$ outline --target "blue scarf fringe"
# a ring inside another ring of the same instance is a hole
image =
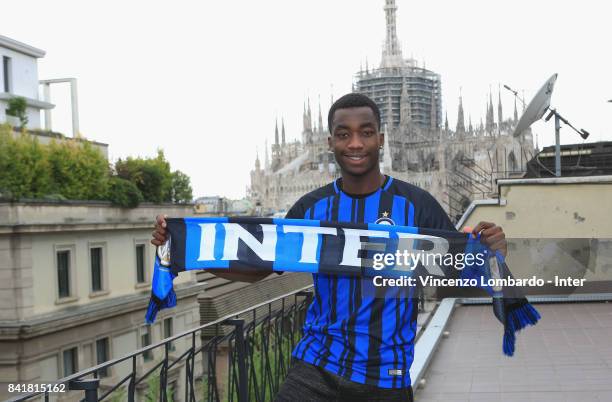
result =
[[[541,317],[537,310],[530,303],[525,303],[516,308],[511,308],[506,317],[506,322],[503,340],[503,353],[508,356],[513,356],[515,350],[516,332],[517,332],[529,325],[535,325]]]
[[[150,299],[145,318],[147,324],[152,324],[155,320],[157,313],[162,309],[168,308],[175,307],[177,303],[176,295],[173,289],[171,289],[168,295],[162,300],[159,299],[152,294]]]

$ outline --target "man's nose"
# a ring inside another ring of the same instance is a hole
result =
[[[354,134],[350,136],[350,140],[347,146],[348,148],[355,149],[363,148],[363,143],[360,135],[356,134]]]

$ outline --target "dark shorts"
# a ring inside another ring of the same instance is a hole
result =
[[[286,378],[275,398],[275,402],[289,402],[344,401],[356,402],[363,401],[378,401],[383,402],[392,401],[413,402],[412,388],[392,389],[383,388],[352,382],[328,372],[322,368],[298,360],[294,360]]]

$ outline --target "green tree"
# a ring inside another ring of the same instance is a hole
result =
[[[192,189],[190,183],[190,178],[184,173],[178,170],[177,170],[172,173],[172,201],[175,203],[189,203],[193,201]]]
[[[170,169],[170,165],[166,160],[162,150],[158,150],[158,155],[154,158],[135,158],[129,157],[123,160],[119,159],[115,164],[115,170],[118,176],[135,184],[141,192],[145,201],[155,203],[172,202],[172,175]]]
[[[109,182],[107,199],[115,205],[127,208],[136,208],[143,200],[142,194],[136,185],[130,181],[116,176],[110,178]]]
[[[108,194],[107,187],[108,187],[109,169],[108,163],[104,155],[92,146],[89,142],[72,140],[61,140],[52,142],[49,146],[49,165],[54,188],[54,192],[58,193],[69,199],[80,200],[104,200]]]
[[[129,158],[116,161],[114,176],[104,155],[89,142],[77,139],[55,139],[48,145],[41,145],[36,137],[24,131],[17,134],[9,124],[2,124],[0,128],[0,198],[6,198],[15,200],[25,198],[39,198],[59,200],[110,200],[113,204],[134,209],[142,200],[156,203],[169,202],[190,203],[192,195],[189,177],[180,171],[171,172],[170,166],[161,149],[155,158]]]
[[[20,122],[20,130],[24,130],[28,122],[27,111],[27,103],[24,97],[13,97],[7,102],[8,106],[6,110],[6,114],[19,118]]]
[[[47,148],[39,144],[36,138],[23,132],[15,137],[11,127],[7,125],[0,125],[0,193],[2,197],[14,199],[25,198],[39,198],[44,196],[52,190],[52,180],[49,173],[48,154]]]

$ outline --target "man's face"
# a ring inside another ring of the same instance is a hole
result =
[[[372,109],[368,107],[355,107],[353,108],[339,109],[335,111],[332,121],[332,131],[328,141],[330,149],[334,152],[335,158],[344,173],[356,176],[364,175],[377,168],[379,161],[379,148],[383,146],[384,135],[380,133],[376,118]]]

